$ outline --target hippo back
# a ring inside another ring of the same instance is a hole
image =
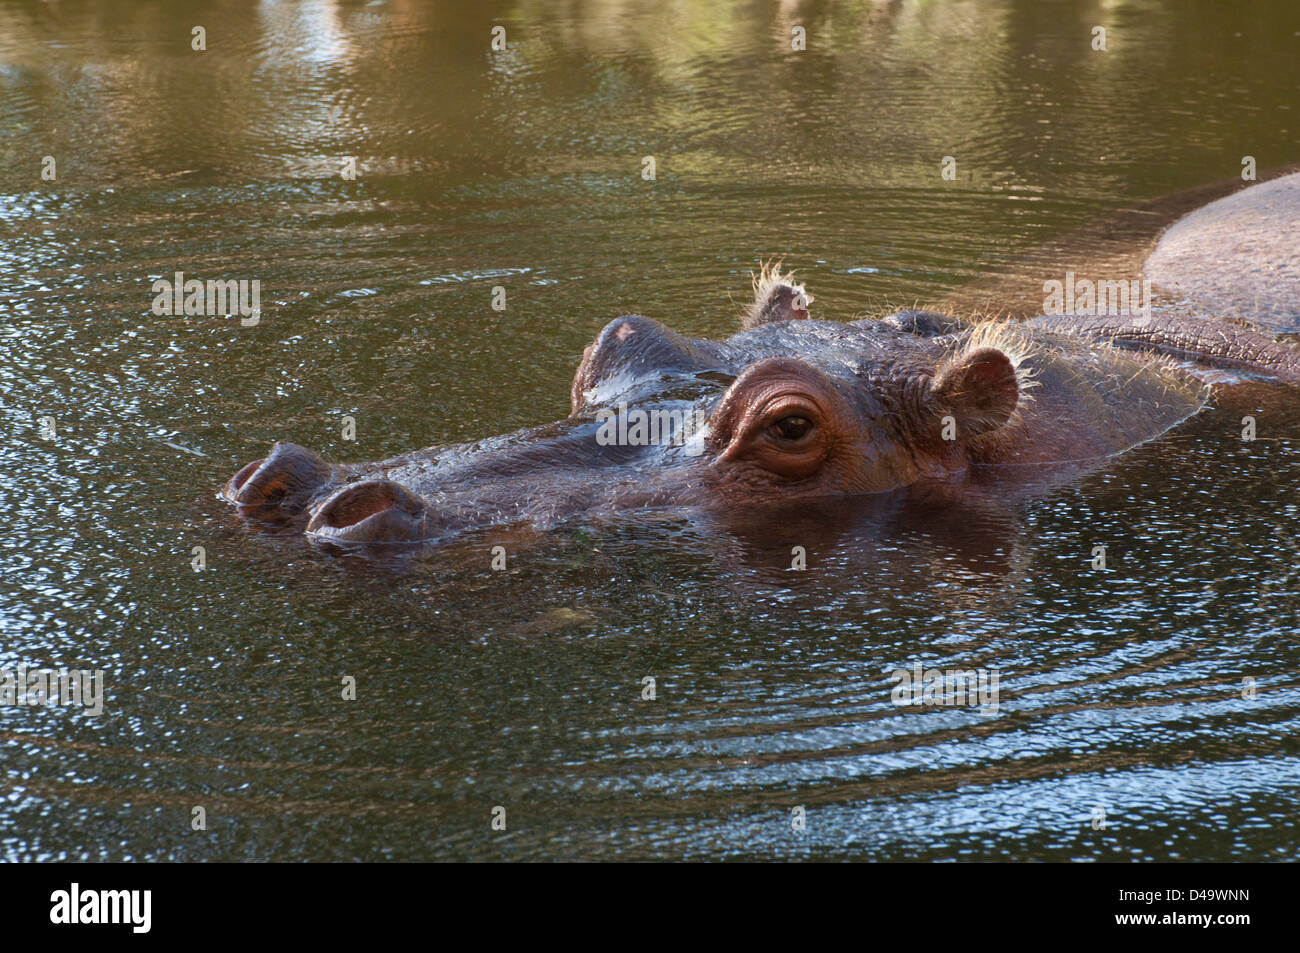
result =
[[[1142,269],[1158,291],[1167,294],[1178,313],[1219,320],[1239,319],[1274,333],[1300,333],[1300,173],[1295,173],[1245,188],[1202,207],[1180,219],[1164,233]]]

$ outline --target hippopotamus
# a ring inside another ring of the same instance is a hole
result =
[[[338,544],[437,543],[472,530],[525,524],[544,529],[571,517],[653,508],[753,506],[890,493],[918,485],[959,486],[990,470],[1011,475],[1116,455],[1164,433],[1204,407],[1208,388],[1203,368],[1225,368],[1286,384],[1300,383],[1300,351],[1250,326],[1183,314],[1043,315],[1027,320],[980,320],[923,309],[846,322],[815,319],[807,287],[778,264],[761,268],[740,331],[724,341],[688,338],[643,315],[612,319],[584,351],[570,389],[570,415],[564,420],[472,443],[435,447],[373,463],[331,463],[298,444],[282,442],[232,476],[221,492],[244,516],[288,522],[316,541]]]

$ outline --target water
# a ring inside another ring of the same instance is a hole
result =
[[[783,253],[815,292],[820,317],[846,319],[889,303],[937,300],[1013,268],[1018,256],[1137,201],[1234,176],[1248,153],[1265,169],[1299,159],[1300,12],[1290,2],[1065,4],[1028,0],[799,4],[477,4],[470,10],[420,3],[109,3],[80,7],[18,1],[0,9],[0,403],[7,427],[0,458],[0,663],[104,669],[110,695],[100,718],[65,709],[0,708],[0,857],[29,858],[329,859],[544,858],[1296,859],[1300,708],[1297,650],[1300,398],[1253,382],[1218,391],[1209,410],[1160,440],[1089,470],[926,510],[877,501],[718,524],[681,512],[562,527],[493,573],[484,539],[397,568],[324,554],[301,541],[250,532],[213,495],[220,481],[281,437],[351,461],[558,420],[582,349],[612,316],[644,312],[694,336],[730,334],[757,259]],[[263,321],[151,315],[151,281],[173,275],[261,280]],[[999,672],[999,708],[893,706],[889,671],[915,664]],[[789,51],[793,22],[808,26],[808,51]],[[789,570],[792,545],[808,548],[808,571]],[[941,156],[957,158],[958,181],[939,180]],[[1108,52],[1089,49],[1095,24],[1108,27]],[[506,27],[507,51],[488,51],[494,24]],[[1245,414],[1257,417],[1259,440],[1239,439]],[[207,51],[189,49],[194,25],[206,27]],[[357,701],[341,700],[343,676],[357,678]],[[191,570],[192,547],[206,548],[207,571]],[[491,309],[492,287],[507,288],[507,310]],[[341,440],[344,416],[356,418],[357,442]]]

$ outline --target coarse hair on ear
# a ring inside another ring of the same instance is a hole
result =
[[[1032,390],[1037,386],[1030,360],[1034,349],[1033,340],[1025,335],[1016,321],[982,321],[959,340],[954,350],[939,363],[929,396],[938,410],[945,410],[957,419],[960,433],[973,437],[991,433],[1018,421],[1020,408],[1033,400]]]
[[[774,261],[762,263],[759,272],[752,276],[754,299],[742,319],[743,327],[747,329],[770,323],[794,320],[805,320],[809,318],[808,306],[814,299],[801,283],[794,282],[793,272],[783,272],[781,258]]]
[[[950,414],[956,419],[960,433],[969,436],[980,436],[1001,428],[1009,422],[1019,403],[1020,391],[1012,361],[1004,351],[988,346],[964,352],[943,366],[933,381],[930,397],[935,409]]]

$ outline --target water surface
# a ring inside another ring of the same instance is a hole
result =
[[[394,568],[324,554],[296,539],[251,533],[213,495],[220,482],[279,438],[355,461],[557,420],[582,349],[613,316],[638,311],[697,337],[731,334],[756,261],[782,253],[815,292],[817,316],[835,319],[946,296],[1014,269],[1024,253],[1146,199],[1238,175],[1243,154],[1265,169],[1300,160],[1300,12],[1292,3],[1132,2],[626,3],[108,3],[9,3],[0,10],[0,400],[8,435],[0,448],[0,664],[104,668],[110,692],[102,717],[57,709],[0,708],[0,856],[10,859],[537,859],[626,858],[1249,860],[1297,858],[1300,399],[1256,381],[1219,389],[1205,413],[1157,441],[1094,468],[928,510],[886,499],[720,524],[685,512],[562,527],[493,573],[485,538]],[[174,274],[261,281],[263,321],[151,315],[151,281]],[[999,672],[1000,707],[897,708],[888,672],[915,664]],[[807,26],[807,51],[790,50],[791,25]],[[793,545],[809,550],[807,571],[789,569]],[[1108,51],[1089,48],[1094,25],[1108,28]],[[1241,440],[1242,416],[1256,416],[1259,440]],[[942,156],[956,157],[957,181],[939,179]],[[508,49],[490,50],[492,26],[505,26]],[[357,701],[340,698],[343,676],[357,678]],[[206,28],[206,52],[189,48],[194,25]],[[191,830],[192,807],[206,808],[207,831]]]

